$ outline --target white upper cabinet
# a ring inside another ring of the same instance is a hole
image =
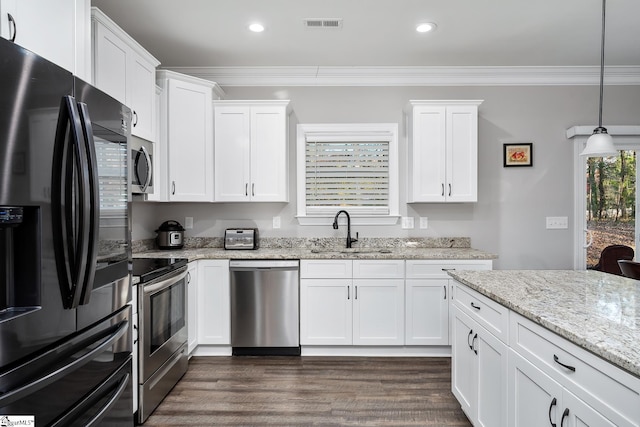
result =
[[[160,188],[166,188],[166,201],[213,201],[214,189],[214,181],[212,100],[214,91],[218,94],[222,93],[214,82],[164,70],[157,72],[157,82],[162,90],[160,110],[160,139],[157,147],[161,170],[156,175],[156,181],[161,180]]]
[[[90,80],[89,56],[90,52],[89,36],[90,26],[88,11],[90,7],[90,0],[0,0],[0,36],[34,52],[64,68],[85,80]]]
[[[288,100],[280,101],[225,101],[214,101],[215,143],[215,201],[229,201],[288,202]]]
[[[477,202],[477,181],[478,107],[482,101],[471,100],[459,101],[410,101],[406,113],[409,157],[408,166],[408,202]]]
[[[109,18],[96,8],[92,8],[93,58],[93,84],[132,109],[132,135],[154,142],[157,138],[156,131],[155,75],[156,67],[161,63],[156,59]]]

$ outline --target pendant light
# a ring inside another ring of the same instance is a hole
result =
[[[603,93],[604,79],[604,70],[605,22],[606,0],[602,0],[602,27],[601,50],[600,81],[599,116],[599,123],[597,128],[595,128],[593,133],[588,139],[585,147],[580,155],[590,157],[599,157],[616,155],[617,151],[614,146],[611,136],[608,134],[607,129],[602,126]]]

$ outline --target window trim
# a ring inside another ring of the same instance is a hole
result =
[[[398,140],[398,123],[343,123],[339,124],[297,124],[297,218],[300,225],[332,225],[334,215],[320,214],[307,215],[306,207],[306,170],[305,166],[306,152],[305,147],[308,136],[336,139],[360,141],[366,137],[389,140],[389,213],[384,215],[366,214],[358,214],[356,210],[350,212],[352,224],[361,225],[393,225],[397,223],[399,216],[399,176],[398,163],[399,159]]]

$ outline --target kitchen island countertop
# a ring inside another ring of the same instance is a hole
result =
[[[638,349],[640,342],[640,281],[596,271],[550,270],[495,270],[491,271],[448,271],[451,277],[508,308],[552,331],[566,339],[640,378],[640,353]]]

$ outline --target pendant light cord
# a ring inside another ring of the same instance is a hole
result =
[[[599,115],[599,128],[603,127],[602,126],[603,96],[604,76],[605,47],[605,20],[606,4],[606,0],[603,0],[602,5],[602,25],[601,48],[601,55],[600,78],[600,92]]]

